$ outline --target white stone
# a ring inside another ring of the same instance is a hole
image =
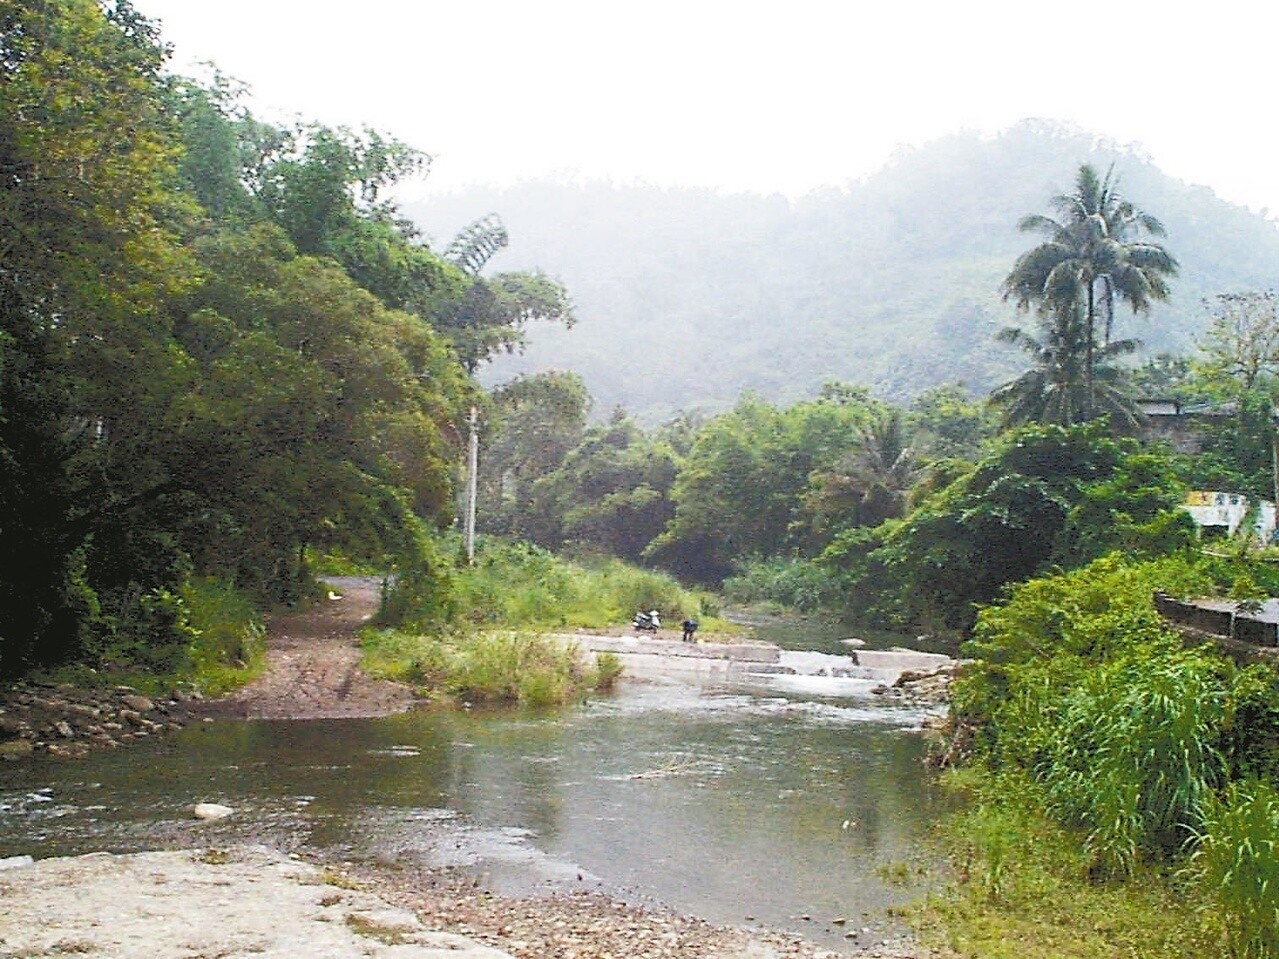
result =
[[[234,810],[231,807],[215,803],[198,803],[193,807],[192,811],[195,818],[203,820],[215,820],[225,818],[233,814]]]
[[[27,866],[33,865],[34,861],[33,857],[29,855],[21,855],[5,858],[0,858],[0,870],[4,870],[15,869]]]

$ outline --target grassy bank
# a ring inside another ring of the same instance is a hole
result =
[[[260,611],[248,595],[221,580],[201,577],[189,581],[177,591],[144,596],[139,604],[152,621],[144,623],[121,623],[100,640],[90,643],[84,661],[30,674],[29,679],[50,684],[66,683],[85,688],[127,686],[148,694],[162,694],[182,686],[213,697],[247,682],[263,670],[265,662],[265,632]]]
[[[687,589],[668,574],[642,569],[610,557],[587,563],[564,560],[545,550],[522,543],[487,543],[474,566],[459,568],[454,579],[455,623],[541,630],[582,628],[594,630],[627,625],[636,611],[658,609],[666,622],[675,627],[685,617],[697,618],[703,633],[727,632],[732,626],[720,618],[718,599],[706,592]]]
[[[1241,666],[1169,630],[1152,607],[1155,589],[1182,596],[1273,591],[1272,572],[1240,561],[1184,556],[1134,563],[1114,555],[1072,572],[1030,581],[1012,590],[1005,602],[981,611],[968,652],[976,660],[953,688],[951,750],[966,759],[949,780],[969,801],[947,830],[956,880],[945,895],[934,896],[916,917],[927,934],[968,956],[1046,958],[1223,956],[1250,959],[1279,956],[1279,673],[1272,664]]]
[[[472,567],[447,565],[431,574],[405,579],[385,603],[387,625],[364,632],[362,667],[372,675],[409,683],[436,699],[505,702],[540,705],[571,701],[612,685],[621,669],[615,656],[603,654],[589,662],[574,648],[546,633],[627,626],[636,610],[658,609],[672,626],[689,616],[698,619],[703,634],[727,633],[731,625],[717,616],[718,604],[711,594],[686,589],[668,575],[640,569],[611,558],[592,563],[570,562],[529,544],[487,541]]]
[[[948,777],[948,786],[968,798],[968,808],[947,820],[943,840],[951,858],[952,880],[909,910],[908,917],[926,941],[952,949],[961,956],[988,959],[1114,959],[1120,957],[1175,959],[1227,955],[1224,920],[1209,909],[1176,868],[1143,863],[1124,876],[1098,877],[1079,833],[1063,828],[1041,812],[1035,791],[1004,777],[971,769]]]
[[[597,655],[590,661],[574,646],[540,633],[513,631],[487,631],[431,636],[391,629],[370,629],[363,634],[361,667],[372,676],[410,684],[431,699],[448,703],[480,702],[507,703],[538,707],[571,702],[612,687],[622,669],[616,657],[606,653]]]

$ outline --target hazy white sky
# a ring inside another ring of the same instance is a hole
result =
[[[793,194],[871,174],[901,145],[918,144],[961,129],[998,131],[1027,116],[1059,119],[1143,150],[1170,175],[1209,186],[1225,199],[1279,215],[1278,4],[1262,0],[1175,4],[1142,0],[1079,0],[1059,5],[1027,0],[890,0],[826,2],[811,0],[645,0],[135,0],[136,8],[161,21],[179,73],[206,59],[253,88],[255,113],[278,121],[296,116],[333,125],[373,126],[435,156],[433,171],[418,192],[451,190],[471,182],[505,183],[551,172]]]

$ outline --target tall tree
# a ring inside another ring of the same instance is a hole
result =
[[[1019,377],[995,389],[990,395],[990,404],[1001,411],[1003,426],[1013,426],[1036,422],[1067,426],[1085,421],[1101,414],[1109,414],[1125,426],[1134,426],[1138,413],[1124,383],[1122,372],[1112,361],[1137,349],[1136,340],[1112,340],[1094,348],[1092,357],[1093,367],[1090,382],[1086,365],[1086,325],[1078,305],[1073,303],[1064,309],[1038,339],[1020,328],[1008,328],[998,333],[999,339],[1021,348],[1030,356],[1033,366]]]
[[[862,526],[876,526],[888,519],[902,515],[906,506],[907,494],[920,475],[920,464],[903,411],[897,407],[884,407],[876,410],[859,430],[855,446],[835,459],[828,468],[815,470],[810,477],[810,488],[803,497],[803,511],[811,516],[811,526],[824,546],[830,535],[841,529]]]
[[[178,143],[160,91],[164,50],[153,25],[122,0],[105,10],[92,0],[50,0],[41,4],[0,2],[0,489],[0,526],[6,543],[0,566],[0,673],[12,672],[39,659],[53,660],[77,647],[85,618],[99,608],[85,567],[137,568],[160,551],[154,539],[142,549],[147,518],[139,513],[147,487],[124,480],[135,468],[129,442],[134,424],[165,405],[183,374],[168,346],[164,301],[192,283],[193,271],[177,240],[194,207],[176,190]],[[134,535],[122,532],[127,515]]]
[[[498,216],[490,214],[473,222],[456,236],[445,251],[444,259],[470,277],[460,291],[439,302],[432,313],[432,322],[449,337],[468,372],[473,374],[481,364],[500,352],[515,353],[523,350],[527,324],[535,319],[560,323],[570,329],[576,321],[572,304],[562,283],[539,272],[506,272],[487,278],[479,275],[491,258],[508,244],[508,232]]]
[[[1279,372],[1279,311],[1274,291],[1217,295],[1214,303],[1204,302],[1213,320],[1199,344],[1206,357],[1199,370],[1211,384],[1228,386],[1228,392],[1248,393],[1259,385],[1262,378]]]
[[[863,391],[835,386],[823,390],[821,398],[779,409],[750,394],[743,396],[733,410],[713,418],[700,429],[670,491],[676,513],[662,535],[646,550],[649,557],[681,574],[708,582],[723,579],[739,561],[751,556],[768,556],[801,544],[808,525],[803,503],[814,470],[826,470],[848,450],[857,447],[874,411],[873,402],[865,402]]]
[[[480,527],[484,532],[510,534],[537,538],[531,523],[530,502],[535,481],[559,469],[569,451],[578,445],[585,429],[591,397],[578,375],[559,371],[550,371],[516,378],[494,391],[492,415],[480,458]]]
[[[1019,257],[1003,284],[1004,298],[1014,300],[1020,309],[1037,309],[1050,325],[1067,309],[1078,309],[1083,323],[1078,344],[1083,354],[1084,402],[1089,411],[1095,406],[1094,386],[1099,324],[1102,348],[1110,343],[1116,302],[1127,303],[1134,313],[1148,312],[1152,303],[1169,297],[1168,279],[1177,274],[1179,264],[1163,246],[1147,238],[1164,236],[1163,224],[1120,195],[1112,166],[1102,177],[1087,163],[1077,173],[1074,191],[1054,197],[1051,202],[1058,218],[1037,214],[1022,218],[1019,230],[1042,235],[1045,240]]]

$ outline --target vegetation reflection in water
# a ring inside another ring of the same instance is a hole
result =
[[[163,742],[74,762],[49,762],[20,768],[0,786],[0,854],[50,854],[228,842],[251,835],[351,858],[374,856],[445,861],[469,866],[501,892],[521,893],[573,884],[666,902],[678,909],[725,922],[759,921],[838,939],[843,933],[829,919],[868,922],[910,892],[890,887],[876,873],[881,865],[916,860],[937,801],[925,784],[919,737],[908,731],[920,717],[907,711],[734,692],[655,686],[630,687],[616,698],[566,712],[541,715],[416,713],[376,720],[202,724]],[[189,819],[189,803],[210,798],[236,806],[237,815],[221,823],[197,824]]]

